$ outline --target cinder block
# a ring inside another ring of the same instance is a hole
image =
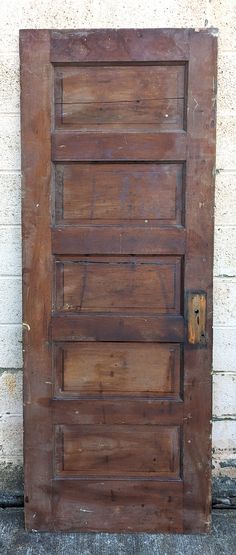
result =
[[[217,96],[217,110],[218,114],[226,112],[230,112],[235,113],[236,82],[235,75],[236,77],[236,52],[221,52],[218,58],[218,73]]]
[[[1,115],[0,138],[0,170],[18,170],[19,172],[20,166],[20,117],[16,115]]]
[[[220,451],[226,450],[229,451],[235,448],[236,442],[236,420],[229,420],[224,420],[214,421],[213,426],[212,438],[213,448],[214,448]]]
[[[23,420],[21,416],[8,416],[10,417],[0,420],[0,462],[19,464],[22,463],[23,455]]]
[[[0,368],[22,368],[22,325],[11,325],[5,324],[0,326]]]
[[[217,327],[213,329],[213,371],[232,372],[236,373],[236,328],[221,327]]]
[[[217,127],[216,158],[216,168],[219,169],[232,170],[236,170],[236,117],[228,116],[223,116],[220,114],[217,119]]]
[[[21,230],[20,226],[0,226],[0,274],[9,275],[21,275]]]
[[[218,27],[220,32],[219,33],[219,49],[231,51],[236,50],[236,0],[212,0],[207,2],[208,8],[208,12],[207,16],[208,20],[208,26]]]
[[[222,326],[220,325],[236,327],[236,314],[235,310],[236,302],[236,278],[214,278],[214,315],[213,313],[214,326],[217,325]]]
[[[225,416],[236,417],[236,374],[225,373],[218,373],[213,375],[213,412],[214,416],[219,417]]]
[[[214,275],[216,276],[229,277],[236,276],[236,227],[221,227],[217,226],[215,230],[215,239],[214,262]]]
[[[216,226],[225,225],[236,225],[236,171],[233,173],[221,171],[216,175],[215,190],[215,222]],[[236,81],[236,74],[235,79]]]
[[[20,94],[19,71],[19,56],[15,54],[0,53],[0,112],[19,112],[20,106]]]
[[[22,319],[22,315],[21,314],[22,310],[21,289],[21,279],[16,277],[0,277],[0,323],[5,324],[17,324],[21,323]]]
[[[23,375],[22,370],[9,370],[0,372],[0,419],[6,419],[9,417],[18,416],[22,416],[23,409],[22,390],[22,381]]]
[[[1,39],[0,50],[18,50],[18,28],[65,28],[134,27],[204,27],[207,15],[207,5],[205,0],[192,3],[187,0],[181,0],[177,2],[161,0],[148,2],[141,0],[137,3],[133,0],[125,3],[114,0],[107,1],[99,0],[76,0],[57,0],[56,5],[45,0],[38,2],[32,0],[14,1],[7,3],[3,3],[0,26],[0,35]]]

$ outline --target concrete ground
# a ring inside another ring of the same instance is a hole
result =
[[[0,509],[0,555],[7,555],[124,555],[200,555],[236,555],[236,510],[213,510],[213,520],[212,533],[208,535],[190,535],[136,534],[102,534],[26,533],[23,526],[23,509],[19,508]]]

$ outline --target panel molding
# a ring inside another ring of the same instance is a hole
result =
[[[91,342],[69,343],[54,343],[53,365],[54,369],[54,396],[58,399],[79,399],[88,398],[101,399],[147,398],[170,398],[180,400],[180,390],[182,367],[182,352],[179,344],[168,344],[122,343],[95,343]],[[145,372],[143,374],[138,366],[142,364],[146,356]],[[111,388],[105,383],[108,379]],[[134,368],[137,373],[135,377]]]
[[[163,425],[149,426],[138,425],[127,426],[116,424],[110,425],[105,423],[96,425],[78,425],[68,426],[64,425],[56,426],[54,430],[54,447],[55,451],[54,464],[55,476],[66,478],[80,477],[84,479],[89,478],[108,480],[136,478],[145,479],[156,478],[171,479],[180,479],[180,428],[176,426]],[[99,469],[103,467],[106,460],[106,473]],[[144,438],[146,449],[142,449]]]

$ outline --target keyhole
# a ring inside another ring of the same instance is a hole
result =
[[[198,317],[199,313],[199,309],[195,309],[194,311],[197,317],[196,320],[197,318],[197,323],[199,326],[199,315]]]

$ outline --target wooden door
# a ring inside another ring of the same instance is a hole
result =
[[[42,530],[184,532],[208,531],[210,524],[210,482],[212,286],[213,185],[214,181],[216,41],[214,30],[113,30],[65,31],[29,30],[21,32],[22,148],[23,181],[24,353],[25,483],[25,513],[27,529]]]

